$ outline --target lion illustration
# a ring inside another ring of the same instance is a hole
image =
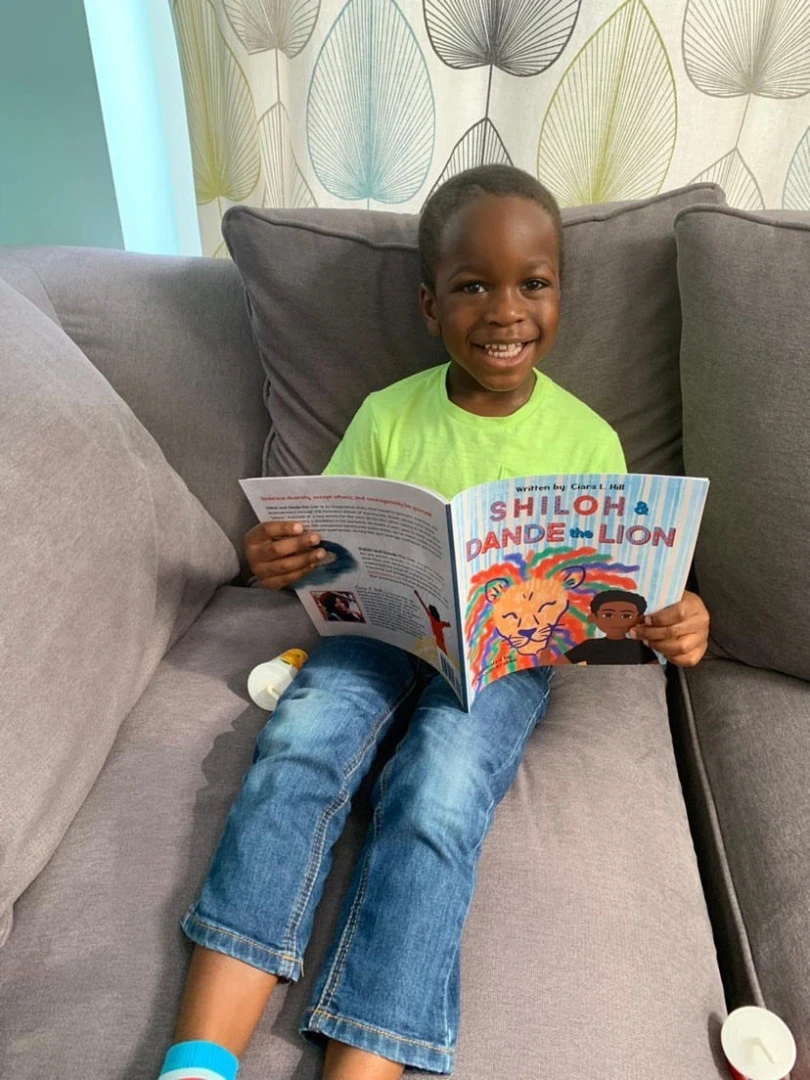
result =
[[[484,587],[485,596],[490,605],[490,619],[496,632],[520,655],[536,657],[542,663],[541,654],[546,651],[553,633],[570,606],[570,592],[581,586],[587,575],[583,567],[574,567],[547,578],[530,577],[527,581],[516,583],[505,577],[490,579]]]
[[[634,575],[639,567],[615,563],[592,548],[555,548],[531,553],[526,559],[520,554],[508,555],[504,562],[478,572],[471,580],[465,623],[473,679],[477,690],[486,684],[493,674],[559,662],[563,654],[595,632],[589,618],[591,601],[595,594],[608,588],[636,589]]]

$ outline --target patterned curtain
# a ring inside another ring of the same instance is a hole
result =
[[[417,212],[436,183],[475,163],[510,162],[539,176],[565,205],[643,197],[699,179],[719,182],[732,206],[810,209],[810,0],[477,0],[171,0],[181,61],[204,252],[224,256],[219,220],[228,205],[239,202],[268,207],[351,206]]]

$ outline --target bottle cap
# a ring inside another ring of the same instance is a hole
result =
[[[308,654],[302,649],[295,648],[284,651],[278,658],[300,670],[308,658]]]

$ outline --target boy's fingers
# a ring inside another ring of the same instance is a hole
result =
[[[262,523],[261,527],[264,533],[267,538],[273,539],[296,535],[302,535],[304,532],[304,527],[302,523],[297,521],[272,521]]]
[[[305,531],[301,522],[282,521],[257,522],[245,535],[244,540],[245,544],[261,542],[276,536],[280,537],[291,535],[301,534]]]
[[[706,641],[702,634],[692,634],[661,646],[659,651],[668,661],[678,666],[687,667],[694,666],[700,661],[706,650]]]
[[[646,625],[659,627],[687,623],[695,619],[708,626],[709,620],[708,612],[704,606],[691,594],[685,594],[691,597],[693,603],[683,599],[653,614],[645,616],[644,621]]]
[[[289,585],[294,584],[309,573],[312,569],[312,566],[307,566],[301,569],[274,576],[270,578],[258,578],[258,582],[261,587],[273,590],[277,590]]]
[[[649,626],[641,624],[630,631],[629,637],[646,642],[657,647],[656,643],[672,639],[680,639],[693,634],[704,637],[707,625],[704,619],[697,614],[687,618],[683,621]]]
[[[284,558],[277,558],[267,561],[256,561],[251,566],[252,571],[261,582],[268,581],[276,582],[278,578],[283,577],[291,573],[305,572],[318,565],[325,560],[327,554],[324,549],[320,548],[315,550],[291,555]]]
[[[258,539],[252,542],[246,541],[245,546],[245,553],[249,562],[267,562],[301,553],[310,552],[313,548],[317,548],[321,541],[320,535],[315,532],[302,535],[297,535],[282,539]]]
[[[299,541],[308,534],[301,522],[285,521],[261,522],[249,530],[244,539],[245,548],[260,547],[269,543],[290,538],[288,542]]]
[[[688,607],[684,601],[680,601],[645,617],[645,624],[655,627],[662,627],[671,626],[686,621],[696,613],[691,613]]]
[[[267,562],[297,555],[312,554],[315,550],[319,550],[320,538],[317,534],[309,534],[303,537],[291,537],[287,539],[271,541],[256,550],[260,560]]]

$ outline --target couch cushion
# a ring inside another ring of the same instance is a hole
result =
[[[717,652],[752,665],[810,679],[810,637],[802,630],[807,624],[806,587],[810,529],[810,426],[806,420],[810,395],[810,304],[810,221],[788,221],[783,215],[749,214],[724,207],[682,211],[677,220],[678,267],[683,311],[681,370],[684,416],[684,453],[688,473],[709,477],[712,482],[695,557],[700,590],[712,615],[712,633]]]
[[[569,1080],[573,1076],[651,1077],[666,1063],[666,1080],[720,1080],[718,1031],[724,1012],[721,986],[672,754],[660,671],[579,670],[555,674],[550,713],[531,740],[515,785],[499,808],[482,857],[478,886],[464,940],[462,1025],[455,1080]],[[124,725],[98,781],[55,856],[18,904],[17,925],[0,964],[0,1040],[6,1047],[6,1071],[17,1080],[41,1080],[58,1062],[63,1076],[152,1080],[170,1035],[189,949],[177,924],[198,887],[241,776],[248,765],[263,716],[247,699],[245,684],[250,667],[289,646],[311,646],[313,631],[297,599],[226,586],[165,660]],[[318,1054],[295,1034],[366,826],[368,806],[360,796],[338,849],[306,957],[306,978],[274,994],[239,1073],[246,1080],[311,1080],[320,1075]]]
[[[46,248],[0,249],[0,273],[55,318],[121,396],[160,445],[169,462],[228,535],[241,555],[243,534],[256,520],[235,479],[260,473],[263,446],[270,424],[261,398],[263,375],[251,338],[239,274],[228,260],[156,256],[98,249]]]
[[[2,613],[0,688],[4,719],[0,727],[0,923],[7,934],[13,902],[48,860],[97,776],[118,729],[168,647],[188,628],[217,586],[237,572],[235,553],[223,533],[166,462],[155,442],[94,367],[52,320],[5,283],[0,281],[0,351],[3,389],[0,395],[0,609]]]
[[[55,322],[60,325],[58,316],[48,295],[47,291],[35,269],[24,255],[23,251],[34,250],[0,246],[0,277],[22,295],[30,300]]]
[[[266,448],[264,468],[268,475],[309,474],[320,472],[366,394],[446,359],[440,343],[428,337],[417,308],[419,276],[415,216],[360,210],[262,210],[237,206],[226,213],[222,230],[246,286],[252,329],[268,379],[267,402],[274,426]],[[678,372],[680,322],[672,225],[677,210],[697,202],[721,202],[723,193],[713,184],[701,184],[634,203],[564,210],[566,258],[561,320],[557,344],[543,366],[548,374],[604,416],[619,431],[630,467],[638,472],[682,472]]]
[[[682,676],[686,707],[683,731],[689,769],[702,810],[700,827],[722,960],[729,973],[730,1005],[758,1003],[772,1009],[788,1023],[799,1044],[795,1078],[810,1076],[810,863],[810,846],[810,684],[773,672],[758,671],[733,661],[710,659]]]

